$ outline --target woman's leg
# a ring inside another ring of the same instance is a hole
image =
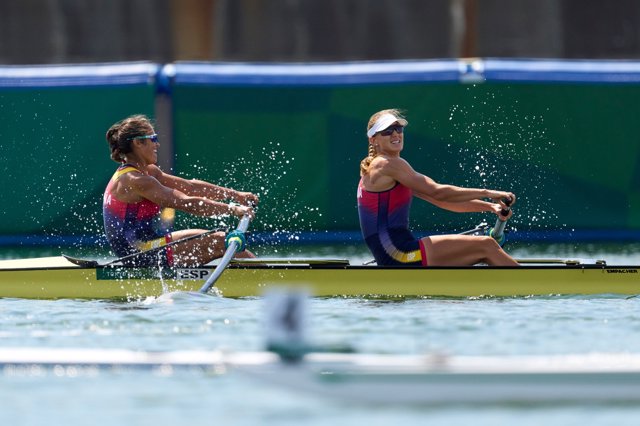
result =
[[[466,266],[481,263],[497,266],[517,266],[518,264],[513,258],[506,253],[492,237],[486,236],[450,235],[439,235],[422,238],[425,247],[428,266]]]
[[[224,241],[226,236],[224,232],[216,232],[211,234],[182,243],[177,244],[173,247],[174,265],[180,267],[192,267],[206,264],[217,258],[222,257],[225,251],[225,245]],[[173,241],[199,234],[206,232],[206,230],[198,229],[176,231],[171,234]],[[256,256],[246,249],[245,251],[237,253],[234,257],[239,258],[252,258]]]

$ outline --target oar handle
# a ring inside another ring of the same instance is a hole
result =
[[[500,215],[505,217],[505,219],[498,217],[494,226],[490,231],[489,235],[493,237],[501,246],[504,244],[505,239],[504,235],[504,231],[506,224],[507,220],[506,218],[509,214],[511,209],[510,206],[513,201],[511,198],[503,198],[502,200],[506,207],[501,210]]]
[[[512,198],[508,197],[504,198],[503,197],[502,201],[506,206],[506,208],[503,208],[501,211],[501,215],[505,217],[508,216],[509,213],[511,209],[511,207],[510,207],[513,201]],[[506,222],[506,219],[503,221]]]

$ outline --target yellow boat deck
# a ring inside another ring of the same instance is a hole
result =
[[[214,292],[227,297],[261,296],[267,288],[278,286],[305,288],[314,296],[328,297],[343,296],[351,297],[360,296],[387,298],[420,297],[458,297],[554,295],[569,294],[583,295],[604,294],[636,295],[640,293],[640,266],[609,266],[602,264],[584,264],[569,262],[528,265],[517,267],[437,267],[423,268],[401,267],[353,266],[344,261],[315,259],[307,261],[296,260],[271,263],[267,260],[231,264],[216,283]],[[0,261],[0,297],[48,299],[69,298],[92,299],[139,299],[176,291],[198,291],[215,267],[170,269],[117,267],[113,266],[81,267],[62,257],[43,258]]]

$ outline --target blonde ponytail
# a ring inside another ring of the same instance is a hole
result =
[[[363,176],[368,173],[368,170],[372,161],[378,154],[376,150],[374,145],[370,144],[369,143],[368,155],[361,161],[360,166],[360,176]]]

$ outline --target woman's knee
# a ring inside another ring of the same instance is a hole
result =
[[[497,241],[494,238],[490,236],[482,236],[481,239],[481,245],[485,251],[485,252],[489,253],[497,251],[499,251],[501,248]]]
[[[208,235],[209,238],[215,240],[224,240],[225,236],[226,236],[225,232],[221,231],[220,231]]]
[[[224,248],[224,244],[225,232],[215,232],[187,242],[177,245],[177,253],[180,254],[194,257],[203,256],[215,256],[218,252]]]
[[[217,251],[224,249],[224,242],[226,235],[224,232],[217,232],[207,235],[203,240],[200,247],[207,248],[208,252],[212,254]]]

